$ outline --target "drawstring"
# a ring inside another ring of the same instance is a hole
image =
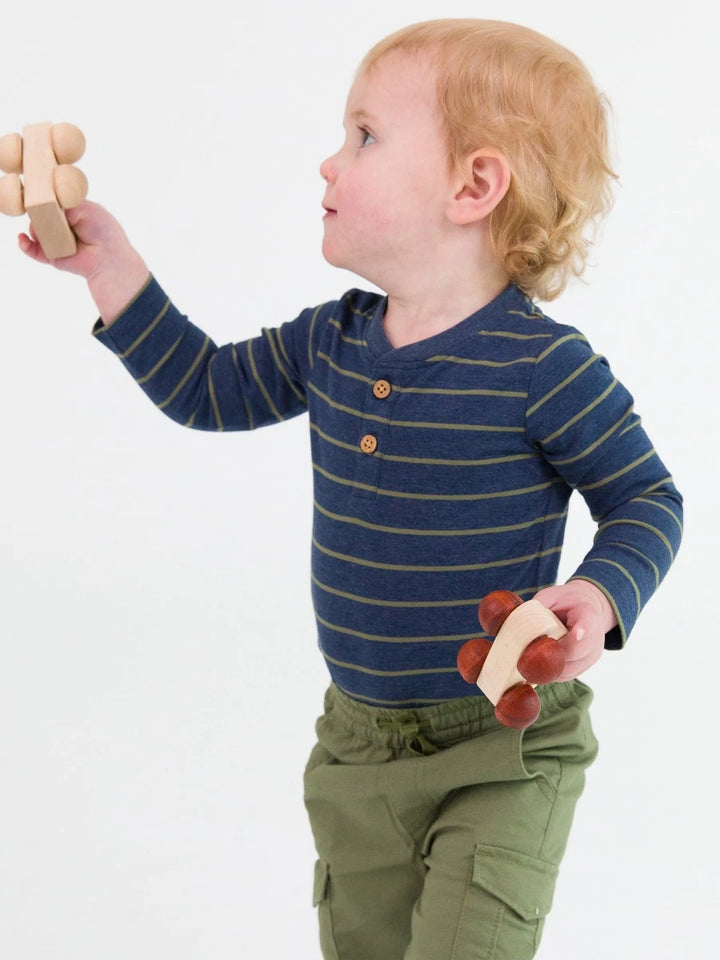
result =
[[[391,718],[379,717],[376,722],[379,729],[397,730],[403,739],[406,746],[413,755],[420,756],[428,756],[437,752],[438,748],[424,737],[420,735],[421,722],[412,711],[404,711]]]

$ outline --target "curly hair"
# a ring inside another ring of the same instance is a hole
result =
[[[595,86],[589,72],[577,56],[554,41],[523,26],[499,21],[471,19],[446,19],[421,22],[395,32],[375,45],[361,62],[357,73],[369,72],[380,59],[392,51],[430,54],[437,69],[438,102],[447,132],[450,167],[457,166],[476,149],[490,146],[502,152],[511,167],[511,182],[507,194],[490,215],[489,230],[493,251],[509,279],[534,299],[552,300],[564,289],[571,275],[580,276],[584,271],[595,228],[611,206],[614,175],[609,158],[607,113],[609,104]]]

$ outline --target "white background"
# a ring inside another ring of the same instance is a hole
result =
[[[361,4],[285,0],[256,9],[214,0],[196,4],[41,2],[4,6],[0,78],[0,135],[44,119],[76,122],[89,139],[83,161],[93,198],[113,210],[175,303],[219,342],[246,338],[358,283],[322,261],[319,162],[340,143],[342,110],[355,65],[372,42],[407,22],[447,15],[513,19],[553,36],[579,53],[613,103],[619,191],[588,277],[547,310],[558,319],[580,326],[633,393],[648,430],[686,497],[688,530],[680,558],[639,622],[624,653],[608,653],[587,678],[596,690],[595,724],[602,751],[590,773],[539,956],[541,960],[716,957],[720,898],[715,783],[718,651],[714,617],[717,455],[716,334],[718,87],[709,3],[485,2],[366,0]],[[96,313],[82,280],[25,261],[14,243],[24,221],[0,218],[0,403],[3,411],[0,612],[0,955],[17,960],[183,960],[319,956],[311,901],[312,843],[301,799],[301,775],[327,679],[315,642],[309,596],[310,465],[304,418],[249,436],[186,432],[155,411],[113,357],[89,336]],[[593,529],[581,502],[572,513],[563,573],[567,575],[588,548]]]

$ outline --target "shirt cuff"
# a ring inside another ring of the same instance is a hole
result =
[[[168,297],[151,274],[146,283],[130,302],[124,308],[111,324],[107,325],[99,317],[92,328],[92,335],[113,352],[122,353],[147,329],[149,317],[154,317],[167,305]]]

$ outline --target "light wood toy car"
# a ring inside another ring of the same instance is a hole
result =
[[[540,713],[540,700],[534,688],[536,684],[550,683],[559,677],[565,665],[565,653],[558,642],[567,632],[565,625],[548,609],[536,600],[523,601],[519,596],[509,591],[494,591],[479,604],[478,617],[483,630],[496,639],[480,638],[467,641],[460,649],[457,659],[459,672],[467,682],[476,684],[495,706],[495,715],[502,724],[522,730],[536,721]]]
[[[52,260],[73,255],[77,249],[76,239],[63,212],[82,202],[87,195],[88,184],[85,175],[73,164],[83,155],[85,148],[85,137],[78,127],[68,123],[53,124],[46,122],[25,126],[22,135],[13,132],[0,138],[0,168],[7,174],[0,179],[0,212],[12,216],[28,214],[36,236],[45,255]]]

